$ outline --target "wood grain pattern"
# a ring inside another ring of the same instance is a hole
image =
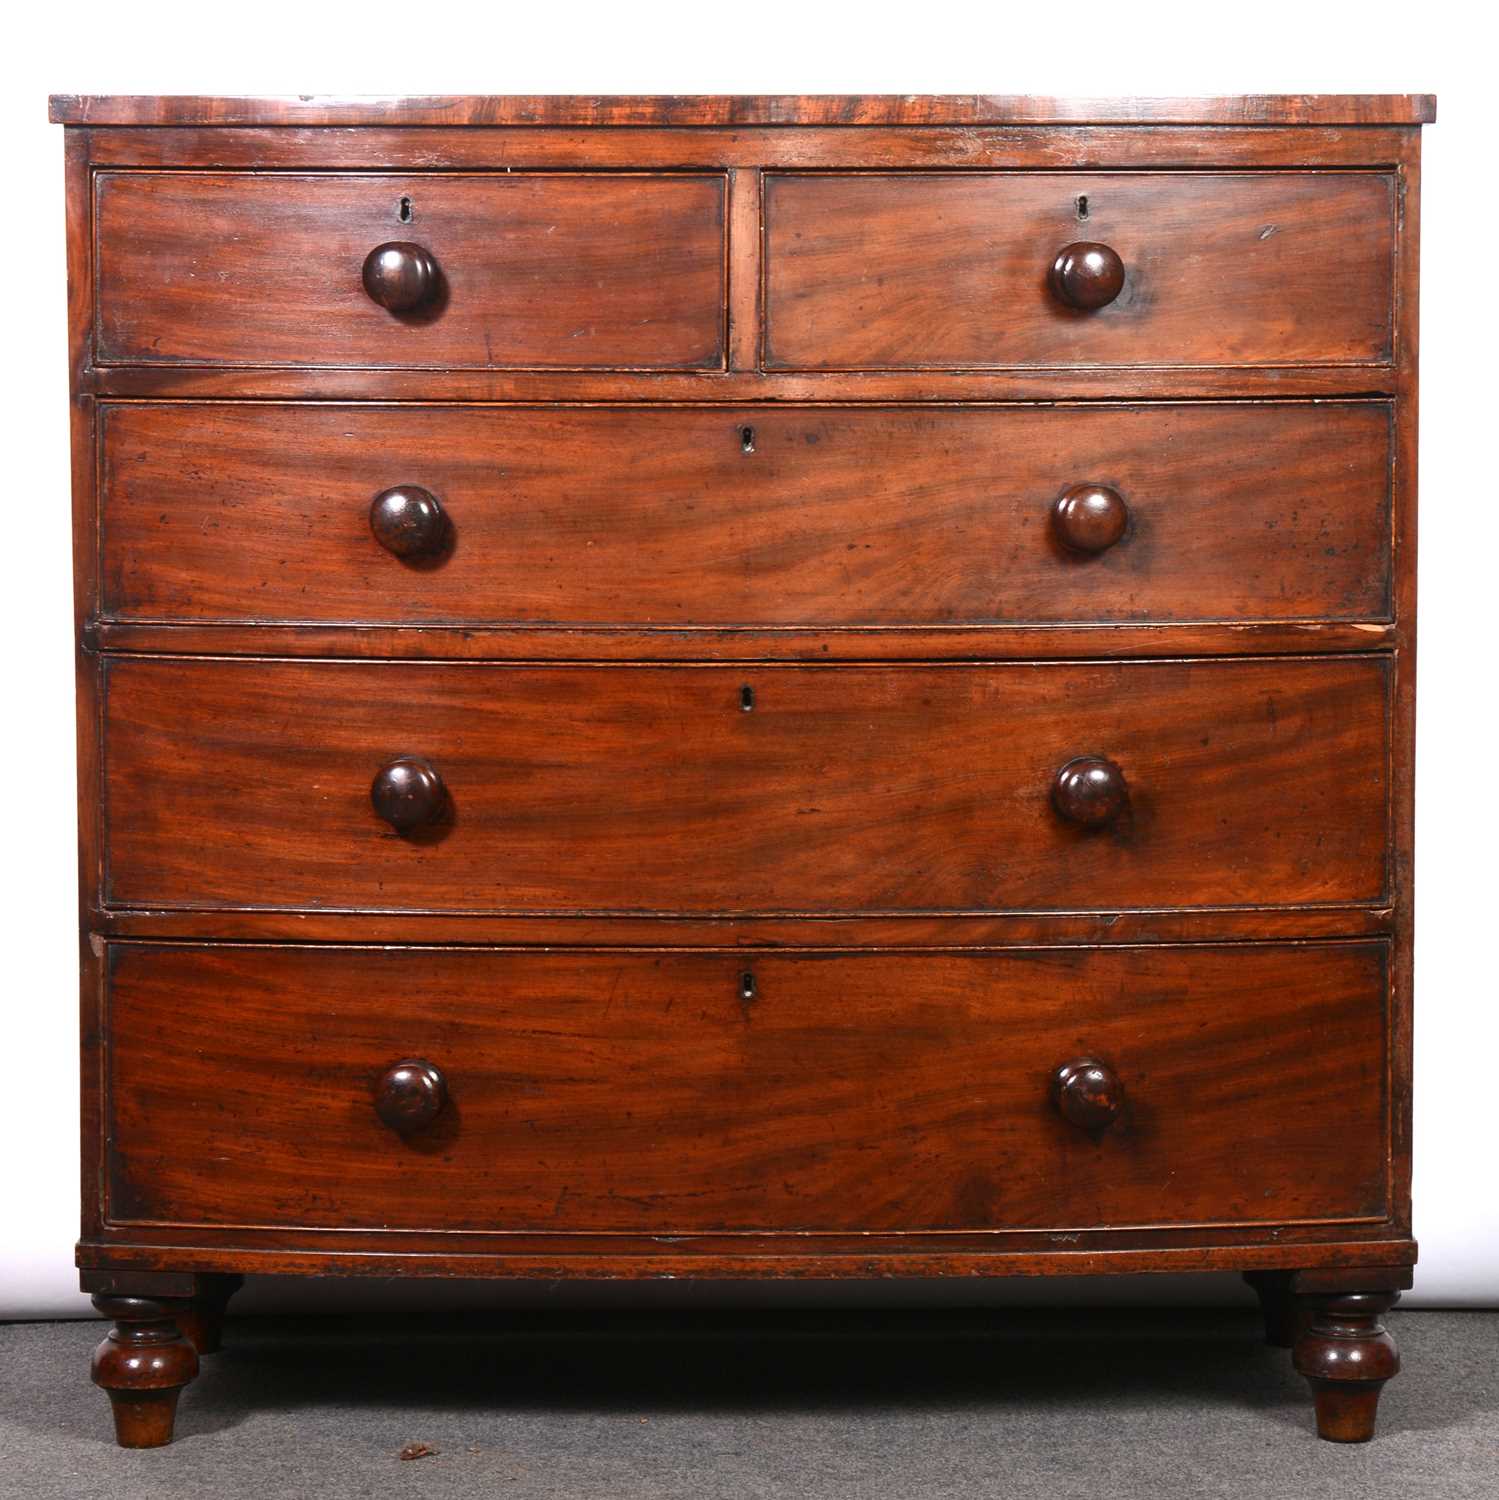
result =
[[[1385,174],[958,174],[766,175],[766,366],[785,369],[1308,363],[1386,363],[1392,358],[1395,219],[1394,178]],[[1079,312],[1058,300],[1047,281],[1057,251],[1079,239],[1108,243],[1125,262],[1125,289],[1108,307]]]
[[[724,361],[724,177],[714,176],[498,175],[282,175],[107,172],[96,175],[98,311],[95,357],[102,363],[561,368],[721,368]],[[371,301],[360,282],[365,258],[381,242],[418,239],[439,265],[443,284],[435,304],[400,318]]]
[[[152,907],[208,905],[481,911],[828,912],[1095,908],[1379,901],[1385,889],[1388,664],[1380,657],[1226,662],[924,667],[552,667],[126,659],[107,664],[103,780],[110,841],[107,901]],[[450,820],[430,837],[403,841],[376,818],[368,800],[373,774],[396,755],[421,755],[442,775],[451,801]],[[1125,771],[1131,812],[1106,832],[1064,823],[1050,805],[1055,773],[1078,754],[1105,754]]]
[[[742,997],[742,956],[115,947],[110,949],[109,1220],[663,1234],[730,1230],[847,1231],[1378,1218],[1383,1212],[1384,948],[1367,944],[1298,949],[1275,946],[755,959],[755,998]],[[1077,1048],[1107,1055],[1130,1089],[1124,1116],[1096,1141],[1060,1117],[1049,1100],[1050,1073]],[[371,1092],[385,1068],[411,1053],[433,1060],[446,1078],[448,1102],[423,1130],[399,1138],[378,1120]]]
[[[942,408],[505,409],[132,403],[107,405],[101,422],[101,614],[110,621],[661,627],[941,627],[1002,623],[1381,619],[1389,614],[1391,411],[1381,403]],[[454,538],[439,566],[404,566],[371,536],[370,500],[393,487],[424,489],[439,501]],[[1081,557],[1061,544],[1049,513],[1058,496],[1079,481],[1115,485],[1130,509],[1130,534],[1100,557]]]
[[[940,124],[1006,123],[1060,125],[1095,122],[1150,124],[1354,125],[1426,123],[1435,119],[1434,95],[1263,95],[1139,98],[977,95],[611,96],[200,96],[55,95],[49,99],[49,118],[55,123],[125,126],[205,125],[474,126],[503,125],[683,126],[765,124],[926,126]]]

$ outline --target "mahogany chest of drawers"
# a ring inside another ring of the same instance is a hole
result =
[[[52,103],[66,130],[79,697],[83,1084],[81,1281],[114,1324],[93,1362],[125,1445],[160,1444],[241,1274],[577,1277],[935,1277],[1238,1269],[1312,1386],[1323,1437],[1365,1439],[1397,1354],[1380,1318],[1410,1277],[1411,906],[1418,155],[1427,97],[1127,101],[1007,99],[63,99]]]

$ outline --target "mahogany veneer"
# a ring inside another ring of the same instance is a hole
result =
[[[90,99],[65,96],[77,601],[83,1031],[83,1284],[114,1322],[92,1365],[126,1446],[160,1445],[243,1273],[459,1276],[960,1276],[1239,1269],[1313,1388],[1322,1436],[1362,1441],[1399,1358],[1380,1318],[1411,1277],[1410,1060],[1418,125],[1435,114],[1426,96],[1143,101],[966,99]]]
[[[101,365],[182,363],[252,365],[411,365],[444,368],[719,368],[723,361],[724,176],[549,175],[325,176],[105,172],[96,175],[97,303],[94,356]],[[382,245],[419,240],[435,262],[426,291],[388,316],[374,305],[367,277],[346,275]]]
[[[1262,172],[1254,175],[918,173],[845,176],[767,173],[765,180],[765,356],[768,369],[980,368],[1013,365],[1212,365],[1381,363],[1389,358],[1394,313],[1395,179],[1379,173],[1306,174]],[[1073,245],[1099,246],[1109,269],[1056,263]]]
[[[113,658],[102,664],[102,789],[110,837],[102,897],[112,907],[373,908],[470,912],[851,913],[1379,903],[1387,898],[1389,662],[1372,654],[1331,659],[913,666],[618,667]],[[1073,760],[1104,751],[1128,784],[1105,827],[1082,827],[1052,806],[1057,778]],[[417,757],[446,788],[429,826],[393,829],[371,801],[371,780],[395,760]]]
[[[113,1027],[106,1088],[116,1134],[105,1166],[108,1213],[119,1224],[548,1233],[562,1210],[572,1232],[627,1234],[1064,1230],[1090,1223],[1161,1225],[1381,1221],[1386,1213],[1384,943],[1023,949],[966,953],[527,953],[514,950],[224,947],[112,944],[107,958]],[[1074,1053],[1105,1055],[1123,1083],[1121,1116],[1077,1126],[1037,1097],[1034,1085]],[[407,1052],[440,1074],[441,1099],[408,1135],[369,1104],[376,1079]],[[1329,1112],[1354,1126],[1348,1138],[1325,1130]]]
[[[942,626],[981,630],[1015,624],[1381,619],[1390,613],[1392,409],[1382,402],[1152,403],[1057,406],[825,407],[422,407],[296,404],[110,402],[100,407],[101,529],[100,619],[114,622],[371,624],[675,629]],[[371,506],[391,488],[421,488],[447,520],[411,553],[371,545]],[[1076,482],[1111,487],[1123,527],[1079,549],[1054,510]]]

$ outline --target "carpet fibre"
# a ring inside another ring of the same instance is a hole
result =
[[[511,1497],[515,1500],[754,1500],[826,1497],[904,1500],[1232,1497],[1489,1500],[1499,1496],[1499,1313],[1410,1311],[1391,1315],[1406,1370],[1385,1389],[1375,1442],[1347,1448],[1314,1439],[1309,1396],[1284,1351],[1263,1346],[1252,1314],[1229,1309],[995,1311],[643,1316],[245,1318],[229,1324],[224,1352],[208,1358],[182,1399],[173,1447],[132,1453],[114,1447],[104,1397],[87,1382],[87,1362],[102,1326],[85,1322],[0,1325],[0,1494],[6,1500],[267,1497]],[[398,1456],[408,1442],[434,1450],[417,1460]]]

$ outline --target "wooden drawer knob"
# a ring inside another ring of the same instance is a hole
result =
[[[1101,553],[1119,541],[1125,533],[1129,517],[1127,505],[1119,492],[1107,486],[1094,484],[1078,484],[1067,489],[1056,501],[1053,510],[1053,526],[1059,540],[1072,551],[1091,554]]]
[[[1128,803],[1128,789],[1122,770],[1113,761],[1097,756],[1085,756],[1072,759],[1058,771],[1053,787],[1053,803],[1058,813],[1068,821],[1090,828],[1102,827],[1114,822]]]
[[[1050,279],[1053,291],[1067,305],[1082,310],[1096,310],[1114,301],[1122,290],[1125,278],[1124,264],[1118,254],[1109,246],[1094,242],[1076,242],[1066,246],[1058,253],[1051,266]]]
[[[1095,1132],[1105,1129],[1119,1117],[1124,1105],[1124,1090],[1121,1080],[1109,1066],[1095,1058],[1081,1058],[1064,1063],[1054,1073],[1052,1081],[1052,1099],[1058,1110],[1068,1122],[1086,1131]]]
[[[376,1084],[374,1099],[376,1112],[383,1123],[399,1133],[406,1134],[429,1125],[444,1108],[447,1097],[446,1083],[439,1068],[422,1059],[403,1059],[387,1068]]]
[[[375,776],[371,789],[371,800],[377,814],[399,833],[405,834],[433,826],[442,820],[447,808],[447,792],[441,776],[428,761],[416,757],[401,757],[384,766]]]
[[[409,561],[433,560],[444,552],[448,541],[450,524],[446,513],[436,496],[418,486],[397,486],[380,492],[372,502],[369,515],[371,531],[380,545],[397,557]]]
[[[386,242],[370,251],[363,264],[362,279],[365,291],[372,300],[393,313],[411,312],[420,308],[435,296],[440,275],[436,261],[424,247],[410,242]]]

